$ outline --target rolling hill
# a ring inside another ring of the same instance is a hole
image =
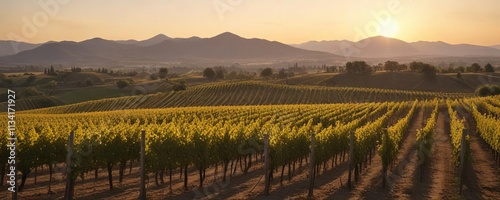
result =
[[[487,84],[500,84],[500,74],[496,73],[492,74],[476,73],[462,73],[462,79],[457,79],[455,73],[445,74],[437,74],[435,80],[428,80],[421,74],[410,72],[378,72],[373,74],[365,75],[342,74],[330,73],[307,74],[291,77],[285,80],[277,80],[274,82],[279,84],[302,85],[332,86],[339,87],[354,87],[375,88],[397,90],[424,91],[439,92],[458,92],[473,93],[479,86]]]
[[[409,101],[417,99],[432,99],[438,97],[458,98],[472,95],[469,93],[452,93],[430,92],[362,88],[309,86],[296,86],[253,81],[244,81],[242,82],[218,82],[189,87],[184,91],[160,93],[145,95],[123,97],[97,100],[61,106],[40,109],[28,111],[30,113],[72,113],[132,109],[160,108],[175,107],[198,106],[218,106],[241,105],[265,105],[288,104],[315,104],[357,102]]]
[[[17,100],[16,101],[15,107],[16,111],[27,110],[57,106],[64,105],[66,104],[56,97],[50,96],[40,95],[42,96],[35,96],[21,99]],[[0,112],[7,112],[8,104],[7,102],[4,102],[0,103],[1,109],[0,107]]]

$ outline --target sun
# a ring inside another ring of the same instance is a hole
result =
[[[384,26],[385,25],[380,26],[380,30],[379,34],[386,37],[394,37],[398,34],[399,30],[399,25],[395,20],[391,20]]]

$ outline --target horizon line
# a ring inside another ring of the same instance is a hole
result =
[[[276,40],[272,40],[264,38],[248,37],[244,37],[238,34],[228,31],[226,31],[210,37],[202,37],[194,35],[189,37],[171,37],[163,33],[159,33],[151,37],[143,39],[130,38],[128,39],[109,39],[97,36],[90,38],[78,41],[72,40],[51,40],[43,42],[35,43],[25,41],[7,40],[0,40],[3,41],[10,42],[10,41],[27,43],[32,44],[45,44],[51,42],[77,42],[77,43],[86,41],[94,39],[101,39],[111,41],[139,41],[137,42],[148,40],[161,35],[165,36],[172,39],[185,39],[197,37],[203,39],[207,39],[216,37],[220,35],[229,33],[245,39],[261,39],[269,41],[274,41],[279,42],[283,44],[290,45],[298,45],[307,43],[312,42],[320,42],[341,41],[358,42],[366,39],[378,37],[382,37],[386,38],[399,40],[407,43],[426,42],[441,42],[452,45],[470,45],[481,46],[486,47],[499,46],[500,44],[481,45],[477,44],[465,43],[457,43],[453,44],[442,40],[434,41],[421,40],[415,41],[408,41],[395,37],[389,37],[381,35],[377,35],[368,37],[355,41],[344,39],[332,39],[314,40],[310,40],[299,43],[286,43]]]

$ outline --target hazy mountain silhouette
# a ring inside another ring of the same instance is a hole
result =
[[[300,44],[292,45],[296,47],[311,50],[322,51],[352,57],[360,57],[379,58],[396,57],[419,56],[447,56],[451,57],[472,56],[496,56],[500,57],[500,44],[498,47],[499,49],[477,45],[463,44],[454,45],[438,41],[439,42],[432,42],[422,41],[410,43],[401,40],[380,36],[376,36],[355,42],[345,40],[341,41],[336,40],[332,41],[324,41],[318,42],[312,41]]]
[[[353,54],[352,56],[359,57],[378,57],[376,58],[385,57],[397,57],[410,56],[418,54],[418,50],[409,44],[401,40],[380,36],[376,36],[370,38],[364,39],[357,42],[351,47]],[[356,53],[357,50],[360,53]]]
[[[78,43],[74,42],[64,41],[62,42],[58,42],[47,44],[42,45],[34,49],[21,52],[12,56],[0,57],[0,61],[4,63],[40,63],[63,62],[69,62],[73,61],[77,62],[83,59],[90,59],[92,53],[87,49]]]
[[[170,58],[174,57],[189,58],[229,59],[262,59],[283,58],[287,57],[291,58],[304,57],[333,57],[333,55],[322,52],[316,52],[299,49],[277,42],[273,42],[261,39],[246,39],[232,33],[226,32],[211,38],[203,39],[192,38],[188,39],[181,39],[167,40],[159,44],[138,49],[134,54],[144,57],[159,58]]]
[[[210,38],[200,38],[196,37],[186,38],[177,38],[173,39],[161,34],[147,40],[134,42],[133,40],[121,41],[113,41],[100,38],[95,38],[79,42],[60,42],[42,45],[39,47],[19,53],[15,55],[0,57],[0,63],[69,63],[95,63],[115,61],[127,62],[144,61],[172,61],[182,59],[250,59],[254,60],[265,59],[298,58],[334,58],[337,56],[328,53],[316,51],[310,51],[297,48],[277,42],[273,42],[261,39],[246,39],[232,33],[226,32]]]
[[[301,44],[292,45],[299,48],[310,50],[324,51],[348,57],[367,57],[372,58],[399,57],[418,54],[418,50],[409,44],[403,41],[397,39],[389,38],[381,36],[376,36],[368,38],[355,42],[350,41],[346,40],[340,40],[315,42],[313,41]]]
[[[43,44],[33,44],[24,42],[10,41],[11,40],[5,41],[1,41],[0,39],[0,56],[14,55],[15,54],[24,51],[33,49],[42,45]]]
[[[140,46],[149,46],[153,45],[158,44],[166,40],[173,39],[163,34],[159,34],[149,39],[141,41],[139,43]]]
[[[122,44],[127,44],[143,46],[149,46],[153,45],[158,44],[166,40],[173,39],[163,34],[159,34],[149,39],[148,39],[140,41],[134,40],[118,40],[114,41],[114,42]]]
[[[113,41],[100,38],[95,38],[79,42],[66,41],[60,42],[50,42],[43,44],[33,44],[18,42],[0,41],[0,56],[2,52],[7,56],[0,57],[0,64],[44,64],[67,63],[94,63],[133,62],[146,62],[183,61],[191,59],[232,60],[236,59],[245,60],[269,60],[292,59],[336,59],[341,57],[387,58],[418,56],[429,56],[454,57],[479,56],[500,57],[500,45],[489,47],[465,44],[454,45],[442,42],[432,42],[422,41],[410,43],[397,39],[379,36],[368,38],[355,42],[345,40],[325,41],[313,41],[290,46],[279,42],[255,38],[248,39],[229,32],[225,32],[210,38],[191,37],[187,38],[173,38],[160,34],[142,41],[130,40]],[[14,50],[12,44],[18,45],[19,49],[23,51],[11,56]]]
[[[418,49],[422,54],[427,55],[450,56],[500,56],[500,50],[489,47],[475,45],[465,44],[458,44],[454,45],[442,42],[441,41],[437,42],[428,42],[421,41],[417,42],[411,43],[411,45]]]
[[[340,55],[341,55],[345,48],[354,45],[354,42],[346,40],[335,40],[329,41],[323,40],[325,41],[310,41],[305,43],[299,44],[293,44],[292,46],[303,49],[316,51],[320,51],[332,53],[336,53]]]
[[[500,45],[494,45],[489,47],[492,47],[490,48],[500,49]]]

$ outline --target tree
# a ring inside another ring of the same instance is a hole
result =
[[[24,98],[33,96],[37,96],[44,95],[44,93],[39,91],[34,87],[29,87],[25,89],[20,91],[20,96]]]
[[[163,67],[159,69],[159,71],[158,75],[160,79],[163,79],[167,77],[168,73],[168,69],[164,67]]]
[[[274,73],[272,68],[266,68],[262,70],[260,74],[260,76],[267,78],[271,77],[273,74]]]
[[[437,68],[429,64],[421,62],[417,62],[413,61],[415,62],[411,62],[409,67],[411,71],[417,71],[424,74],[427,78],[434,78],[438,70],[437,69]]]
[[[216,71],[215,78],[217,79],[221,79],[221,80],[225,79],[225,77],[226,73],[224,69],[219,69]]]
[[[139,73],[138,72],[134,70],[134,71],[129,72],[128,71],[127,76],[131,76],[132,77],[137,76]]]
[[[203,76],[207,78],[212,80],[213,79],[215,78],[215,74],[216,74],[214,70],[211,68],[206,68],[203,72]]]
[[[289,74],[287,74],[285,69],[281,69],[278,74],[278,78],[280,79],[284,79],[288,77],[286,76]]]
[[[420,72],[424,64],[425,63],[419,62],[414,61],[410,63],[410,71]]]
[[[173,90],[176,91],[186,90],[187,86],[185,85],[185,81],[180,81],[180,82],[179,84],[175,84],[173,87]]]
[[[461,73],[465,72],[465,67],[461,66],[460,65],[457,69],[458,72],[463,72]]]
[[[231,71],[227,76],[226,78],[230,80],[237,79],[238,77],[238,76],[237,72],[233,71]]]
[[[427,78],[434,78],[437,72],[437,68],[429,64],[424,64],[422,67],[420,72],[424,74]]]
[[[364,61],[355,61],[353,62],[347,62],[345,67],[348,74],[349,73],[368,73],[372,71],[371,67]]]
[[[72,67],[71,70],[71,72],[75,73],[82,72],[82,69],[78,67]]]
[[[473,63],[469,68],[468,66],[468,71],[473,72],[477,72],[481,71],[481,66],[477,63]]]
[[[398,66],[400,64],[396,61],[386,61],[384,65],[384,70],[389,71],[398,71]]]
[[[484,68],[485,72],[495,72],[494,68],[493,67],[490,63],[487,63]]]
[[[32,75],[28,77],[26,81],[27,81],[28,85],[29,84],[33,83],[36,79],[36,76],[34,75]]]
[[[124,80],[120,80],[116,82],[118,88],[121,89],[129,85],[129,82],[128,82]]]
[[[485,96],[498,95],[500,94],[500,87],[497,85],[482,85],[484,86],[480,86],[476,91],[477,95],[481,96]]]
[[[405,64],[400,64],[398,65],[396,70],[399,71],[403,71],[408,69],[408,66]]]

